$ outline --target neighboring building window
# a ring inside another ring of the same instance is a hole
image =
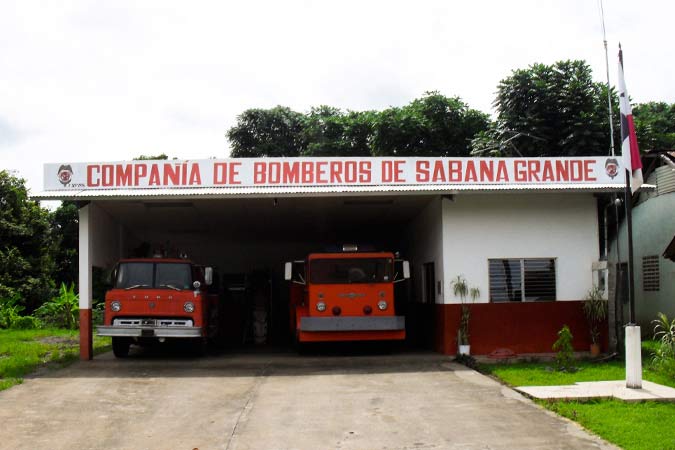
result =
[[[646,292],[650,291],[654,292],[660,290],[660,281],[659,258],[658,256],[644,256],[642,260],[643,290]]]
[[[490,298],[491,302],[528,301],[545,301],[556,300],[556,284],[555,259],[547,258],[539,258],[535,259],[489,259]]]

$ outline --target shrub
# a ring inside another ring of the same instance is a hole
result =
[[[662,371],[671,376],[675,377],[675,319],[671,320],[663,313],[658,313],[658,318],[652,321],[654,325],[654,339],[658,341],[658,346],[652,358],[652,364],[655,369]]]
[[[79,300],[78,296],[74,291],[74,283],[67,287],[63,282],[59,290],[59,295],[50,301],[44,303],[41,307],[36,310],[36,315],[40,318],[47,324],[57,327],[71,329],[75,329],[78,327],[79,311]]]
[[[41,328],[42,322],[38,318],[31,316],[20,316],[15,319],[11,326],[12,329],[34,329]]]
[[[25,308],[19,304],[21,300],[18,294],[15,294],[9,298],[0,298],[0,328],[12,328],[12,325],[21,317],[20,314]]]
[[[578,369],[574,365],[573,349],[572,342],[573,336],[568,326],[564,325],[562,329],[557,333],[558,337],[552,348],[557,352],[555,360],[557,370],[562,371],[574,372]]]

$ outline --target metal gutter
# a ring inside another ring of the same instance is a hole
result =
[[[64,191],[43,191],[31,196],[35,200],[54,200],[59,199],[80,200],[148,198],[156,199],[167,198],[210,198],[255,197],[334,196],[348,195],[427,194],[490,193],[510,193],[575,192],[622,192],[623,184],[569,184],[509,184],[477,185],[448,184],[438,185],[388,185],[354,186],[258,187],[187,188],[99,189]],[[655,186],[643,185],[642,190],[654,190]]]

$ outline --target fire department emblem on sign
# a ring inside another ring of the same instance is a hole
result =
[[[61,165],[58,170],[57,175],[57,177],[60,183],[64,186],[65,186],[71,182],[73,173],[72,168],[70,165]]]
[[[618,173],[618,169],[619,167],[617,159],[613,158],[608,158],[606,161],[605,165],[605,169],[607,174],[611,179],[615,178]]]

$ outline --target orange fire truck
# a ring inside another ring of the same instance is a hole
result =
[[[113,288],[106,293],[104,326],[98,326],[98,336],[112,336],[113,351],[116,357],[127,357],[131,343],[144,344],[156,341],[163,342],[168,338],[192,339],[201,344],[217,334],[219,326],[218,296],[201,290],[212,283],[213,275],[213,268],[196,265],[185,259],[155,258],[121,259],[112,272]]]
[[[318,253],[310,254],[305,261],[287,262],[285,266],[285,279],[291,281],[290,304],[290,326],[297,343],[312,342],[378,340],[405,340],[405,317],[396,315],[394,300],[394,284],[410,277],[409,262],[395,259],[392,252],[359,252],[358,247],[345,245],[342,252]]]

